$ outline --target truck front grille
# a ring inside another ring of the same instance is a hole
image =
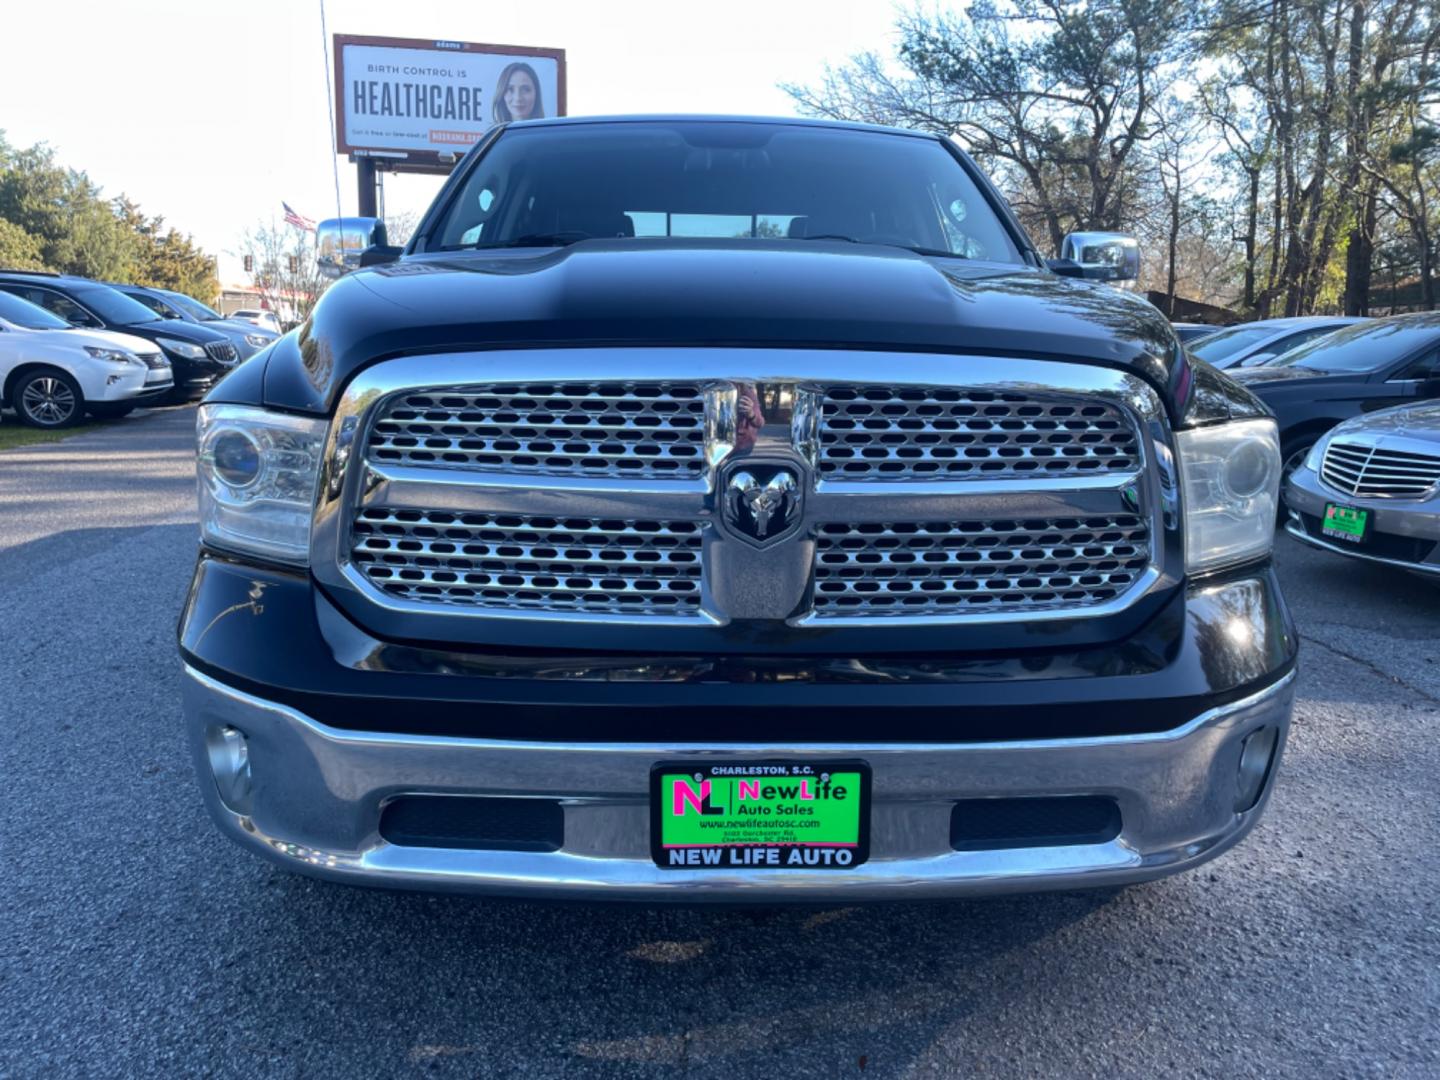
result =
[[[357,514],[352,528],[351,559],[366,579],[389,596],[432,604],[486,609],[657,615],[692,615],[699,611],[701,564],[699,523],[691,521],[619,520],[406,510],[369,505]]]
[[[827,387],[821,403],[819,470],[823,478],[886,481],[950,479],[987,479],[1134,471],[1140,460],[1139,435],[1120,410],[1103,401],[1029,393],[938,387],[897,387],[860,385]]]
[[[418,391],[401,395],[388,403],[372,429],[368,450],[373,461],[411,466],[465,468],[507,473],[577,476],[694,479],[704,472],[705,404],[701,387],[683,383],[589,383],[498,384]]]
[[[352,380],[331,427],[326,483],[312,536],[318,579],[388,609],[376,619],[406,619],[394,632],[415,633],[415,618],[434,612],[436,640],[444,640],[444,621],[493,614],[552,623],[524,633],[566,636],[570,621],[666,626],[703,651],[706,629],[736,624],[841,630],[867,621],[886,626],[1097,617],[1122,609],[1165,577],[1165,479],[1152,464],[1152,441],[1165,427],[1160,397],[1139,377],[1087,364],[823,349],[618,348],[534,349],[395,359],[372,365]]]
[[[1328,485],[1347,494],[1359,497],[1410,497],[1423,496],[1440,485],[1440,455],[1434,455],[1379,447],[1355,441],[1341,442],[1329,443],[1322,462],[1321,477]]]
[[[825,524],[815,542],[815,618],[907,616],[981,610],[999,612],[1071,609],[1078,611],[1115,599],[1133,585],[1150,563],[1148,528],[1138,515],[1079,518],[907,523]]]

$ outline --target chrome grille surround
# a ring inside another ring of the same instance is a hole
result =
[[[356,515],[352,528],[352,561],[369,582],[392,597],[437,604],[556,611],[675,615],[699,613],[701,528],[694,522],[568,518],[399,509],[368,505]]]
[[[371,430],[367,453],[376,462],[428,467],[476,468],[506,472],[553,475],[694,478],[703,473],[705,399],[699,386],[678,382],[587,382],[579,383],[518,383],[423,389],[395,396],[384,406]]]
[[[1114,599],[1128,590],[1150,566],[1149,528],[1139,515],[1125,514],[1078,518],[845,524],[832,522],[819,528],[815,555],[814,618],[849,615],[892,617],[971,611],[1003,612],[1063,609],[1076,612]]]
[[[855,385],[825,387],[821,400],[818,465],[821,477],[882,481],[1072,475],[1134,471],[1141,461],[1139,433],[1120,408],[1104,401],[1030,390],[1012,391],[945,386],[901,386]]]
[[[1345,494],[1361,498],[1400,498],[1425,496],[1440,486],[1440,455],[1367,442],[1353,437],[1331,441],[1325,449],[1321,466],[1321,479],[1330,487]]]
[[[1158,395],[1139,377],[1089,365],[1014,359],[763,348],[586,348],[503,351],[399,358],[365,368],[348,384],[331,425],[312,530],[311,571],[362,624],[404,638],[595,648],[590,622],[615,626],[614,648],[625,648],[624,626],[674,628],[674,647],[705,649],[712,633],[732,622],[782,624],[801,634],[809,627],[918,627],[1099,617],[1125,609],[1158,584],[1178,581],[1179,509],[1173,446]],[[851,477],[821,471],[821,408],[827,387],[869,386],[880,371],[897,386],[933,395],[942,371],[974,398],[978,392],[1068,398],[1079,407],[1098,401],[1124,420],[1134,444],[1132,467],[1007,474]],[[375,434],[403,401],[438,391],[472,396],[494,387],[608,385],[694,387],[699,465],[682,474],[646,475],[645,469],[550,474],[511,460],[455,462],[378,455],[390,442]],[[1027,573],[976,575],[964,550],[986,550],[977,539],[1003,524],[1100,520],[1126,520],[1123,537],[1093,541],[1107,548],[1086,555],[1080,523],[1040,547],[1052,558],[1040,559],[1031,545],[1011,544]],[[729,485],[743,469],[770,476],[778,465],[803,486],[793,501],[798,520],[774,521],[774,543],[746,545],[727,516]],[[679,542],[656,558],[605,538],[615,524],[650,523]],[[550,532],[584,522],[590,539],[571,556]],[[623,553],[607,586],[593,566],[606,550]],[[863,537],[880,561],[849,554],[844,538]],[[918,539],[928,535],[949,562],[928,564]],[[466,542],[507,549],[465,552]],[[909,544],[915,563],[896,557]]]
[[[234,365],[239,359],[238,351],[232,342],[209,342],[204,347],[210,358],[224,365]]]

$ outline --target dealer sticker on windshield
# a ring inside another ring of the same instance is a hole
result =
[[[651,772],[651,849],[656,864],[666,869],[848,869],[862,864],[868,858],[870,769],[865,762],[746,761],[713,763],[677,762],[657,764]]]

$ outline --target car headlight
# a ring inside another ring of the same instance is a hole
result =
[[[1176,433],[1183,488],[1187,571],[1193,573],[1207,571],[1262,556],[1272,548],[1281,468],[1278,431],[1274,420],[1261,418]]]
[[[137,364],[141,362],[132,355],[121,350],[98,347],[85,346],[84,351],[94,358],[121,364]]]
[[[274,340],[272,336],[261,334],[246,334],[245,337],[246,342],[253,347],[261,348],[267,345]]]
[[[204,348],[193,343],[165,337],[159,337],[157,342],[161,347],[182,357],[190,359],[204,359],[206,355]]]
[[[197,417],[199,513],[202,538],[214,546],[296,564],[308,562],[309,532],[318,473],[328,424],[326,420],[287,415],[253,407],[230,405],[201,405]]]
[[[1315,442],[1307,454],[1303,465],[1305,469],[1318,473],[1320,471],[1324,450],[1329,441],[1328,436]]]

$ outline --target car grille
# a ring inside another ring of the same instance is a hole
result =
[[[990,479],[1128,471],[1137,468],[1140,458],[1138,434],[1120,411],[1107,403],[1021,393],[944,388],[864,386],[833,386],[824,391],[821,404],[819,467],[822,477],[862,480]]]
[[[616,520],[400,510],[374,505],[361,510],[353,523],[351,559],[370,582],[390,596],[433,604],[497,610],[533,610],[691,616],[699,611],[701,529],[695,521]]]
[[[147,352],[145,353],[136,353],[137,357],[145,364],[148,369],[156,370],[168,368],[170,365],[159,352]]]
[[[921,615],[983,609],[989,612],[1036,611],[1059,608],[1080,610],[1113,600],[1135,583],[1150,563],[1148,528],[1140,516],[1120,515],[1088,518],[907,523],[825,524],[818,531],[814,564],[816,618]]]
[[[214,360],[220,363],[228,365],[236,363],[238,359],[238,352],[234,344],[229,342],[212,342],[205,345],[206,352]]]
[[[1321,470],[1322,479],[1332,488],[1357,497],[1391,497],[1422,496],[1440,484],[1440,456],[1385,448],[1348,441],[1330,443],[1325,452]]]
[[[387,403],[373,427],[368,446],[371,461],[411,466],[468,468],[499,472],[579,476],[696,479],[704,470],[705,405],[703,392],[697,384],[665,383],[499,384],[459,389],[436,389],[404,394]]]

